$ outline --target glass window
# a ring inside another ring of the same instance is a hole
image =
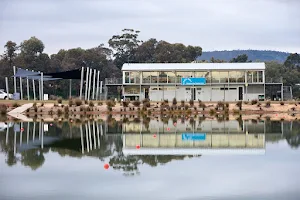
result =
[[[258,72],[257,71],[253,71],[253,81],[254,83],[258,82]]]
[[[142,72],[142,82],[145,83],[151,83],[151,72]]]
[[[168,83],[175,83],[176,81],[176,77],[174,72],[166,72],[168,79]]]
[[[159,72],[159,83],[167,83],[167,76],[166,72]]]
[[[258,71],[258,82],[261,82],[262,84],[263,80],[263,71]]]
[[[177,72],[177,83],[181,83],[181,78],[194,77],[194,72]]]
[[[252,83],[252,71],[248,71],[247,74],[247,81],[248,83]]]
[[[158,81],[158,72],[151,72],[151,83],[157,83]]]
[[[124,87],[125,94],[139,94],[140,92],[139,91],[139,87]]]
[[[129,80],[129,72],[125,72],[125,83],[130,83]]]
[[[215,71],[212,71],[211,74],[211,79],[212,81],[210,82],[215,83],[219,83],[220,81],[220,77],[219,72]]]
[[[245,75],[243,71],[229,71],[229,82],[234,83],[239,82],[237,83],[241,83],[245,82]]]
[[[228,72],[227,71],[225,72],[219,72],[220,78],[220,82],[223,83],[228,83]]]

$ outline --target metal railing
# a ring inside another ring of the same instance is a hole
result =
[[[105,81],[105,85],[112,85],[117,84],[121,85],[123,81],[122,78],[106,78]]]
[[[283,78],[281,77],[279,78],[266,78],[265,82],[268,83],[283,83]]]

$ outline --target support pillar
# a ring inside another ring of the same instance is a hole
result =
[[[95,100],[95,91],[96,77],[96,69],[94,69],[93,78],[92,94],[92,100]]]
[[[9,94],[9,88],[8,81],[8,77],[5,77],[6,89],[7,94]],[[9,99],[9,95],[8,98],[6,99]]]
[[[16,72],[16,68],[17,67],[13,66],[14,80],[14,93],[18,92],[17,91],[16,86],[17,83],[16,82],[16,76],[15,78]]]
[[[80,99],[82,99],[82,95],[83,85],[84,71],[84,67],[82,67],[81,70],[81,75],[80,88]]]
[[[84,145],[83,136],[83,132],[82,123],[80,126],[81,140],[82,154],[84,154]]]
[[[93,69],[90,69],[89,75],[89,79],[88,90],[88,100],[87,98],[88,102],[90,100],[91,90],[91,82]]]
[[[97,75],[96,88],[96,100],[100,99],[99,98],[99,87],[100,75],[100,71],[97,71]]]
[[[85,100],[87,100],[88,90],[89,76],[89,70],[90,72],[89,67],[87,67],[86,79],[85,92]]]
[[[20,77],[20,99],[23,100],[23,94],[22,81],[22,77]]]
[[[41,93],[42,97],[41,95],[41,100],[44,100],[44,96],[43,85],[43,72],[41,72]]]
[[[33,93],[34,102],[35,100],[36,102],[36,96],[35,85],[35,81],[36,80],[32,79]],[[33,70],[32,71],[33,73]]]
[[[87,150],[88,153],[89,151],[89,140],[88,127],[87,126],[89,125],[85,124],[86,140]]]

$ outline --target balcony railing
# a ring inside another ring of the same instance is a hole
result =
[[[121,85],[123,81],[122,78],[106,78],[105,81],[105,85]]]

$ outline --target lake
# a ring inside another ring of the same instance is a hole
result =
[[[139,199],[176,199],[181,200],[216,199],[276,199],[300,199],[300,121],[274,121],[257,119],[247,120],[240,119],[232,120],[224,120],[196,118],[162,118],[126,119],[117,121],[111,115],[107,121],[103,121],[35,122],[13,122],[1,123],[0,136],[0,199],[6,200],[37,199],[62,199],[66,200],[83,199],[123,199],[128,200]]]

